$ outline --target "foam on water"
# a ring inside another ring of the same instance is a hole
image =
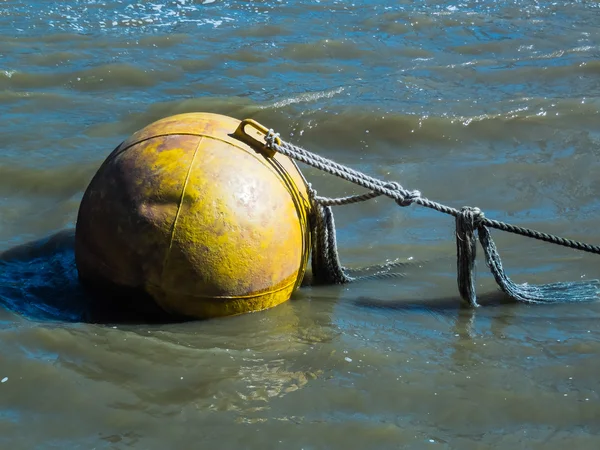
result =
[[[194,23],[198,25],[220,26],[224,21],[230,21],[235,19],[221,16],[213,18],[204,6],[215,2],[207,1],[200,4],[184,0],[160,3],[132,3],[120,1],[107,2],[97,1],[84,1],[78,0],[67,4],[62,2],[46,2],[43,6],[33,3],[12,8],[11,23],[18,31],[29,33],[34,32],[40,28],[41,22],[45,22],[51,28],[62,31],[90,34],[101,32],[118,33],[141,32],[158,27],[169,27],[181,23]],[[9,11],[4,11],[7,16]]]

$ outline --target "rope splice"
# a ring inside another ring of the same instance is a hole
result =
[[[309,184],[309,190],[314,211],[312,267],[314,276],[319,282],[341,284],[354,281],[341,264],[339,258],[332,207],[361,202],[385,195],[393,200],[400,206],[405,207],[415,204],[455,217],[457,254],[457,276],[458,288],[461,298],[472,307],[478,307],[475,286],[475,263],[477,240],[483,248],[486,263],[500,289],[516,301],[537,304],[588,302],[597,300],[600,292],[600,280],[592,280],[534,285],[526,283],[516,284],[506,275],[496,246],[488,229],[491,228],[594,254],[600,254],[600,247],[486,218],[480,208],[464,207],[459,210],[425,198],[418,190],[407,190],[397,183],[380,180],[284,141],[273,130],[269,130],[252,120],[241,122],[238,132],[242,133],[246,124],[250,124],[257,130],[263,130],[263,149],[268,156],[276,152],[367,189],[368,193],[337,198],[321,197]]]

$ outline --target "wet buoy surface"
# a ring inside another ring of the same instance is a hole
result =
[[[225,316],[266,309],[288,300],[304,275],[310,246],[307,219],[309,205],[306,185],[296,166],[288,158],[278,154],[270,157],[233,136],[241,121],[226,116],[204,113],[191,113],[168,117],[153,123],[132,135],[109,155],[89,184],[81,203],[76,226],[75,255],[80,279],[87,285],[132,288],[145,292],[166,312],[196,318]]]

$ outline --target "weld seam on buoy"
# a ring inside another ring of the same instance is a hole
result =
[[[121,149],[117,146],[118,151],[110,155],[106,158],[105,163],[110,161],[128,150],[133,147],[140,144],[157,138],[173,136],[199,136],[213,139],[228,144],[232,145],[246,152],[248,151],[242,147],[238,145],[234,144],[235,140],[233,137],[231,141],[217,137],[204,134],[197,133],[183,132],[174,132],[172,133],[164,133],[155,135],[145,138],[134,141],[130,143],[125,147]],[[123,143],[127,141],[123,141]]]
[[[151,140],[162,137],[175,136],[195,136],[215,140],[235,147],[246,153],[254,156],[260,160],[262,154],[261,151],[255,149],[251,152],[236,143],[236,139],[232,137],[232,141],[213,136],[199,133],[181,132],[176,132],[172,133],[165,133],[138,140],[125,147],[114,154],[107,157],[106,162],[117,157],[128,150],[132,147]],[[281,170],[289,180],[290,184],[294,187],[290,190],[283,179],[279,181],[289,190],[291,196],[297,195],[303,200],[304,206],[309,205],[310,202],[302,197],[298,190],[298,187],[291,177],[286,169],[273,158],[265,158],[271,162],[276,162],[279,166]],[[304,180],[306,180],[295,163],[293,163]],[[303,210],[303,215],[306,216],[306,215]],[[199,147],[199,142],[196,152]]]
[[[171,229],[169,244],[164,256],[161,277],[161,282],[164,280],[165,270],[168,266],[176,230],[182,207],[189,181],[191,172],[193,169],[197,154],[201,144],[206,136],[200,135],[190,162],[182,188],[180,198],[177,206],[177,210]]]
[[[191,296],[198,299],[219,299],[228,300],[245,299],[249,299],[259,297],[263,295],[276,293],[288,289],[297,281],[291,281],[276,289],[257,291],[256,293],[244,295],[226,296],[213,295],[209,296],[197,295],[193,295],[185,292],[172,289],[168,291],[169,293],[182,295]],[[148,283],[145,285],[159,289],[162,289],[162,287],[154,283]]]

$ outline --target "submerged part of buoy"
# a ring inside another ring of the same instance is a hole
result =
[[[307,263],[310,246],[307,219],[310,205],[305,182],[296,165],[286,156],[269,154],[245,143],[234,134],[242,122],[226,116],[204,113],[191,113],[172,116],[153,123],[132,135],[111,153],[99,169],[84,194],[79,211],[76,228],[75,256],[80,279],[87,285],[138,290],[149,295],[163,309],[172,314],[198,318],[225,316],[266,309],[286,301],[302,280]]]

